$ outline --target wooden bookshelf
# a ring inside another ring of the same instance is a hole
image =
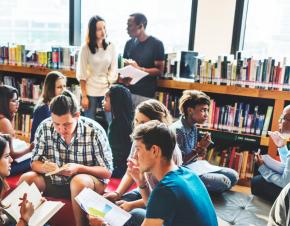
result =
[[[190,89],[194,89],[202,91],[208,93],[220,94],[237,96],[242,96],[246,97],[274,100],[274,105],[272,121],[271,130],[274,131],[278,130],[278,122],[286,101],[290,100],[289,92],[285,91],[271,90],[266,90],[254,88],[247,88],[234,86],[222,85],[206,84],[183,81],[171,80],[158,80],[158,87],[162,88],[182,90]],[[264,144],[268,144],[269,148],[268,149],[268,153],[274,158],[277,154],[277,149],[271,139],[267,137],[263,137],[260,141]]]

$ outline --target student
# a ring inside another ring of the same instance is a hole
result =
[[[146,217],[141,226],[167,226],[171,225],[186,226],[217,226],[217,219],[213,204],[205,187],[197,175],[192,173],[191,170],[184,167],[178,167],[174,162],[172,158],[173,151],[176,144],[176,140],[174,132],[170,130],[166,124],[154,120],[145,123],[136,127],[133,132],[132,136],[134,140],[136,153],[137,155],[136,159],[129,160],[128,167],[128,171],[137,183],[141,192],[143,199],[147,202]],[[144,172],[150,172],[158,181],[158,183],[151,193],[144,176]],[[97,223],[91,219],[90,224]],[[107,225],[104,221],[101,225]]]
[[[270,211],[269,215],[268,226],[278,226],[285,225],[289,226],[290,224],[290,214],[289,210],[290,202],[290,182],[288,185],[284,187],[274,203]]]
[[[103,103],[103,107],[106,112],[112,112],[112,120],[109,125],[108,136],[110,145],[112,150],[113,160],[113,165],[114,169],[113,172],[112,177],[118,178],[122,178],[126,172],[127,166],[126,162],[129,154],[132,143],[131,140],[130,135],[132,132],[132,125],[134,114],[132,103],[131,94],[128,89],[121,85],[113,85],[106,94]]]
[[[117,80],[117,75],[116,70],[117,66],[116,61],[116,53],[114,45],[106,40],[106,25],[104,19],[97,15],[92,17],[89,21],[88,28],[88,32],[86,38],[86,43],[82,45],[80,50],[76,72],[76,76],[80,83],[82,95],[81,105],[85,111],[85,116],[95,120],[96,112],[96,108],[102,109],[102,101],[111,84]]]
[[[133,216],[128,225],[133,224],[141,224],[144,219],[145,215],[145,205],[143,201],[139,190],[137,189],[130,192],[127,192],[131,186],[134,182],[133,178],[126,172],[121,181],[118,187],[115,192],[111,192],[104,194],[104,197],[112,201],[117,201],[118,205],[125,210],[131,213]],[[135,111],[134,125],[136,126],[142,124],[151,120],[157,120],[167,124],[171,124],[172,118],[167,108],[160,102],[154,99],[153,99],[142,102],[138,105]],[[177,165],[182,165],[182,159],[181,152],[176,145],[173,155],[174,160]],[[146,179],[148,183],[151,191],[156,186],[157,180],[150,174],[146,174]],[[130,158],[134,158],[135,154],[135,149],[133,144],[131,149]]]
[[[210,99],[205,93],[194,90],[185,90],[179,101],[179,109],[182,115],[179,120],[172,124],[171,128],[176,132],[177,142],[182,152],[184,165],[190,167],[194,172],[196,167],[203,167],[200,177],[204,183],[208,191],[218,193],[228,190],[238,182],[238,173],[234,170],[230,168],[213,166],[209,164],[206,160],[196,160],[195,158],[196,154],[200,154],[203,158],[210,143],[211,137],[207,133],[199,142],[197,136],[197,130],[196,123],[201,124],[205,123],[208,117],[208,114]]]
[[[33,153],[31,166],[33,171],[22,175],[19,182],[25,181],[30,184],[34,182],[39,189],[46,195],[54,197],[70,197],[72,202],[72,206],[76,224],[78,226],[86,224],[81,209],[74,199],[84,187],[90,188],[101,194],[102,194],[111,175],[112,165],[112,158],[110,146],[105,132],[101,126],[96,122],[88,118],[80,116],[79,107],[73,94],[66,89],[62,94],[53,98],[50,104],[51,117],[43,121],[39,126],[36,132],[35,143],[35,147]],[[67,164],[65,169],[49,177],[45,177],[46,173],[53,171]]]
[[[132,94],[133,106],[135,107],[141,102],[150,98],[154,97],[157,86],[157,76],[161,76],[164,71],[164,47],[162,42],[156,38],[147,34],[145,30],[147,26],[147,19],[144,14],[139,13],[135,13],[130,15],[127,24],[127,31],[131,39],[126,43],[123,55],[125,65],[131,65],[149,74],[134,85],[129,85],[129,88]]]
[[[16,135],[14,127],[15,114],[17,113],[19,106],[19,96],[18,91],[14,88],[10,86],[6,85],[0,85],[0,133],[9,134],[11,135],[13,139],[14,139]],[[12,164],[11,175],[13,175],[24,172],[30,169],[30,159],[28,159],[24,161],[19,163],[14,163]],[[11,151],[11,155],[13,159],[18,158],[24,155],[29,152],[33,149],[33,144],[32,144],[27,147],[23,148],[20,150],[14,151],[12,147]]]
[[[33,118],[31,131],[30,142],[31,144],[34,140],[35,134],[35,132],[39,124],[45,119],[49,117],[50,117],[51,113],[49,109],[49,104],[53,97],[54,97],[61,94],[62,92],[66,87],[66,77],[60,72],[56,71],[52,71],[47,74],[45,79],[44,82],[42,93],[33,113]]]
[[[6,135],[0,134],[0,225],[11,225],[12,222],[9,222],[9,218],[3,213],[3,209],[7,208],[1,204],[1,199],[2,201],[3,196],[7,191],[9,188],[8,184],[6,183],[5,178],[10,175],[11,164],[13,160],[10,155],[11,154],[10,149],[11,145],[11,141],[10,136]],[[27,194],[24,194],[23,198],[21,199],[22,201],[20,204],[20,218],[16,225],[17,226],[24,226],[28,225],[28,222],[30,218],[34,212],[34,208],[32,203],[27,200]]]
[[[259,155],[256,156],[256,162],[259,167],[257,171],[261,174],[252,178],[251,185],[251,193],[262,198],[269,201],[274,202],[280,193],[283,187],[290,183],[290,157],[288,149],[286,144],[286,140],[282,137],[284,136],[289,137],[290,133],[290,104],[284,108],[284,109],[280,118],[279,125],[279,132],[277,131],[270,133],[269,134],[271,138],[277,147],[282,162],[285,166],[284,173],[280,174],[274,171],[265,165],[263,160],[261,156]]]

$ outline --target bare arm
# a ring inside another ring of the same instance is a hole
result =
[[[164,221],[162,219],[156,218],[158,219],[149,218],[145,218],[142,224],[142,226],[162,226]]]

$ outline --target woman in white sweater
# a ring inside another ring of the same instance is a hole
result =
[[[111,84],[117,80],[117,75],[116,70],[117,66],[116,59],[117,59],[114,45],[111,43],[106,41],[106,26],[105,22],[101,17],[97,16],[93,16],[89,21],[85,44],[81,46],[77,67],[76,76],[80,82],[82,95],[82,99],[81,104],[85,112],[85,116],[95,120],[96,110],[98,108],[102,109],[102,101]]]

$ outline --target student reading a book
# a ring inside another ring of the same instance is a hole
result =
[[[60,72],[56,71],[52,71],[47,74],[45,79],[44,81],[42,93],[33,113],[33,118],[31,131],[30,142],[31,144],[34,140],[35,134],[35,132],[40,123],[45,119],[51,116],[51,113],[49,109],[49,104],[53,97],[54,97],[61,94],[62,92],[66,87],[66,77]]]
[[[153,98],[157,87],[157,76],[163,75],[164,69],[164,47],[162,42],[156,38],[147,34],[145,30],[147,26],[147,19],[144,14],[139,13],[135,13],[130,15],[127,24],[127,31],[131,39],[126,43],[123,55],[125,65],[130,65],[149,74],[135,84],[128,86],[132,94],[134,108],[141,102],[149,98]]]
[[[74,198],[84,187],[90,188],[98,193],[102,194],[111,175],[112,167],[112,156],[110,146],[105,132],[101,126],[96,122],[88,118],[80,116],[79,106],[73,94],[69,90],[64,90],[62,94],[53,98],[50,104],[51,117],[43,121],[39,126],[36,133],[31,166],[33,171],[22,175],[19,182],[25,181],[30,185],[33,181],[41,192],[42,190],[45,195],[56,197],[71,197],[73,210],[76,226],[85,225],[85,218],[79,206],[76,202]],[[44,176],[48,173],[49,177]]]
[[[0,88],[0,133],[10,134],[14,140],[16,137],[16,133],[14,128],[15,122],[15,115],[17,112],[19,108],[19,95],[17,89],[7,85],[1,85]],[[30,159],[25,160],[19,163],[12,163],[11,174],[12,175],[18,174],[19,173],[24,172],[30,169]],[[11,155],[13,159],[18,158],[26,154],[32,150],[33,148],[33,144],[20,148],[20,149],[16,151],[12,148],[11,153]]]
[[[9,135],[6,135],[0,134],[0,225],[11,225],[12,222],[10,222],[8,217],[3,213],[3,209],[8,208],[1,204],[1,199],[2,201],[3,196],[7,191],[9,188],[8,184],[6,183],[5,178],[10,175],[11,165],[13,161],[13,160],[10,155],[11,153],[10,146],[11,148],[11,140]],[[27,195],[25,194],[22,199],[22,201],[19,205],[21,206],[20,211],[20,218],[16,225],[17,226],[24,226],[28,225],[28,222],[34,211],[34,208],[32,204],[27,199]]]
[[[125,87],[121,85],[113,85],[106,94],[103,103],[103,107],[106,112],[112,112],[112,120],[110,124],[109,123],[108,136],[109,142],[112,150],[113,160],[113,172],[112,177],[117,178],[122,178],[126,172],[127,166],[127,160],[130,150],[132,144],[130,136],[132,132],[132,125],[134,114],[132,103],[131,94],[129,90]]]
[[[134,179],[137,183],[143,198],[147,204],[146,213],[146,217],[141,226],[166,226],[173,225],[180,226],[184,225],[199,226],[218,226],[217,217],[210,197],[204,185],[198,176],[192,173],[191,170],[184,167],[178,167],[174,162],[172,158],[173,153],[176,143],[176,138],[174,133],[167,125],[156,120],[153,120],[140,125],[135,128],[132,135],[135,143],[136,159],[130,159],[128,163],[128,172]],[[145,172],[150,173],[159,181],[151,193],[144,175]],[[91,219],[91,225],[96,222]]]
[[[102,101],[111,84],[117,80],[117,75],[116,71],[117,67],[117,60],[116,51],[114,45],[106,40],[107,35],[106,30],[106,25],[104,19],[97,15],[90,18],[88,26],[88,31],[86,37],[86,43],[82,45],[80,51],[77,65],[76,76],[80,83],[82,95],[81,105],[85,111],[85,116],[90,118],[94,120],[96,119],[96,109],[102,109]]]
[[[197,158],[197,154],[203,158],[210,144],[211,138],[209,134],[207,134],[198,141],[198,136],[196,124],[201,124],[205,123],[208,117],[208,114],[210,99],[205,93],[194,90],[185,90],[179,101],[179,109],[182,115],[179,120],[172,124],[171,128],[176,132],[177,142],[182,152],[184,165],[190,168],[195,172],[199,172],[198,174],[208,190],[208,191],[218,193],[228,190],[237,183],[239,177],[237,172],[231,168],[214,166],[204,160]]]
[[[141,224],[145,217],[145,205],[140,193],[140,189],[134,189],[133,191],[127,192],[131,186],[134,182],[133,178],[126,172],[121,181],[121,182],[115,192],[110,192],[103,195],[107,198],[112,201],[117,201],[116,203],[125,210],[131,212],[132,216],[128,225],[133,224],[137,225]],[[137,107],[135,111],[134,124],[136,126],[144,123],[151,120],[157,120],[167,124],[171,124],[172,118],[167,108],[160,102],[154,99],[150,99],[140,103]],[[182,164],[182,157],[181,152],[177,145],[173,154],[173,158],[176,164],[179,166]],[[150,174],[145,173],[146,179],[151,191],[156,186],[157,180]],[[132,158],[135,156],[135,147],[133,143],[129,157]]]
[[[256,195],[264,199],[274,202],[280,193],[283,187],[290,183],[290,157],[288,149],[286,145],[286,141],[290,134],[290,104],[284,108],[284,109],[279,122],[279,131],[269,132],[271,138],[275,144],[277,146],[281,161],[284,166],[284,171],[281,173],[273,170],[274,167],[267,166],[262,159],[261,155],[256,155],[256,162],[259,167],[258,171],[261,175],[256,175],[251,182],[251,190],[252,194]]]

